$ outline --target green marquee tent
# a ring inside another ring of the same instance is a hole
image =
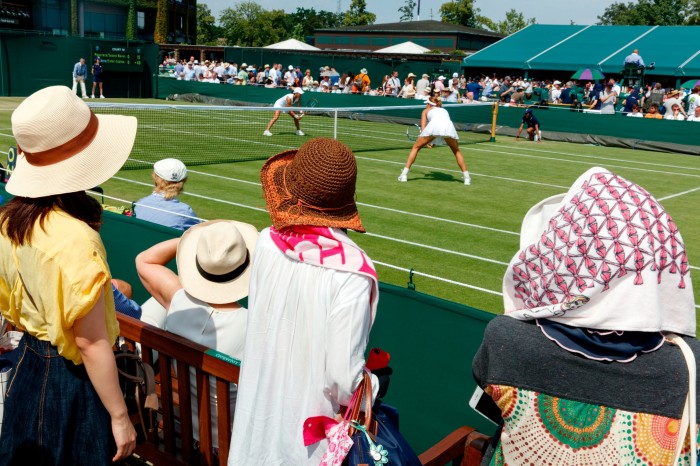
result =
[[[646,64],[655,63],[655,69],[646,73],[660,76],[691,77],[700,76],[700,43],[697,39],[700,35],[700,26],[623,26],[545,25],[535,24],[527,27],[485,48],[464,59],[462,66],[466,68],[482,68],[490,69],[575,71],[587,67],[599,70],[605,74],[621,72],[625,58],[634,49],[638,49]]]

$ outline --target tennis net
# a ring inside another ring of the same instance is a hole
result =
[[[310,138],[327,137],[342,141],[356,153],[392,150],[409,150],[415,137],[406,130],[419,124],[424,105],[391,107],[327,108],[308,107],[294,108],[295,112],[303,111],[304,115],[299,121],[303,135],[298,135],[292,117],[283,112],[271,129],[272,137],[263,134],[275,110],[270,107],[246,107],[187,105],[117,104],[90,103],[91,107],[96,114],[116,114],[137,116],[138,132],[132,153],[124,168],[129,169],[149,168],[154,162],[166,157],[176,157],[189,166],[266,159],[274,154],[298,147]],[[488,140],[493,127],[491,104],[476,105],[445,105],[459,133],[461,143],[480,142]]]

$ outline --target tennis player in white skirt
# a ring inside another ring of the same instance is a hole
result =
[[[404,168],[397,180],[401,182],[406,182],[410,168],[414,162],[420,149],[427,145],[437,141],[444,140],[455,156],[458,165],[463,174],[465,185],[470,185],[471,179],[461,152],[460,151],[458,142],[459,138],[455,128],[446,109],[442,108],[441,99],[434,96],[426,100],[426,109],[422,112],[421,119],[421,132],[414,145],[409,155]]]
[[[266,129],[263,134],[265,136],[272,136],[271,129],[274,124],[279,118],[282,112],[289,108],[287,112],[293,119],[294,124],[296,128],[296,134],[299,136],[305,136],[300,127],[299,120],[304,116],[303,112],[296,113],[291,109],[295,105],[299,108],[301,101],[301,95],[305,92],[300,88],[296,86],[291,94],[288,94],[280,98],[274,103],[273,107],[275,111],[274,115],[268,124]]]

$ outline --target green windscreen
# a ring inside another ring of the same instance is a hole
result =
[[[381,283],[379,304],[368,348],[379,347],[391,354],[390,366],[394,369],[386,402],[397,407],[400,412],[401,431],[418,454],[461,425],[471,425],[490,435],[496,428],[472,410],[467,404],[475,386],[471,371],[471,361],[482,339],[485,327],[493,315],[470,307],[433,297],[419,292]],[[105,211],[101,235],[105,244],[112,274],[131,283],[134,289],[134,299],[142,303],[148,296],[140,283],[134,267],[135,255],[156,243],[178,236],[180,232],[158,225]]]

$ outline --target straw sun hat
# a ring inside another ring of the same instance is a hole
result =
[[[11,121],[19,155],[16,166],[6,187],[7,192],[17,196],[35,198],[87,190],[106,181],[119,170],[129,156],[136,136],[137,118],[117,115],[95,115],[83,101],[66,86],[52,86],[36,92],[23,101],[12,114]]]
[[[213,304],[223,304],[235,302],[247,296],[252,258],[258,235],[256,228],[251,224],[228,220],[215,220],[192,226],[183,234],[177,248],[176,260],[179,278],[185,291],[196,299]]]
[[[352,229],[359,232],[365,233],[354,199],[357,170],[354,155],[348,147],[334,139],[326,138],[316,138],[308,141],[297,150],[289,150],[273,156],[263,165],[261,172],[262,187],[273,224],[278,230],[294,225],[302,225]]]

